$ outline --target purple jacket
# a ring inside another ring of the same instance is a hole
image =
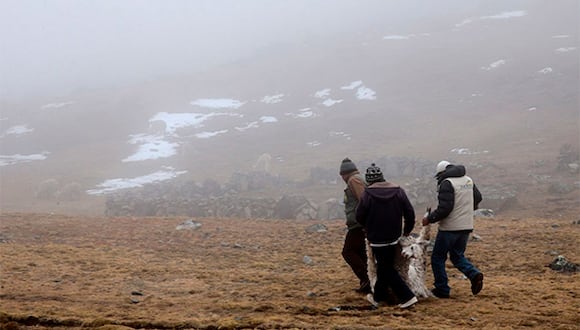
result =
[[[415,223],[415,214],[412,206],[404,190],[400,187],[388,182],[379,182],[373,184],[366,188],[357,207],[356,216],[356,220],[365,228],[367,237],[370,243],[379,244],[386,244],[394,242],[403,234],[408,235],[413,230]],[[404,231],[403,228],[403,217],[404,219]]]

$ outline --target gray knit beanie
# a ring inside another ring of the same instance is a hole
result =
[[[366,180],[368,184],[370,184],[378,182],[384,182],[385,180],[382,172],[380,168],[373,163],[372,163],[370,167],[367,168],[365,176],[365,180]]]
[[[340,167],[340,171],[339,174],[342,175],[348,174],[352,172],[357,171],[357,169],[355,165],[349,158],[344,158],[346,159],[343,159]]]

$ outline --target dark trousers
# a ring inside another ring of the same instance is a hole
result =
[[[351,268],[360,281],[360,285],[362,286],[369,282],[367,271],[367,259],[365,243],[365,235],[362,228],[354,228],[347,231],[342,253],[344,259]]]
[[[434,278],[434,287],[440,292],[447,295],[451,292],[448,283],[448,279],[445,267],[448,253],[452,264],[463,273],[467,277],[471,280],[481,272],[464,256],[470,233],[469,231],[438,231],[431,257],[431,262]]]
[[[392,246],[380,247],[372,247],[373,252],[377,263],[377,281],[374,290],[374,298],[376,302],[388,301],[388,289],[390,288],[399,300],[400,303],[404,303],[415,296],[394,267],[395,256],[397,251],[397,245],[390,245]]]

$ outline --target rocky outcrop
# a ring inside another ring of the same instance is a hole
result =
[[[478,186],[483,196],[483,200],[479,206],[480,208],[489,209],[493,210],[495,212],[504,211],[516,207],[518,202],[516,193],[512,190],[490,186],[484,186],[482,187]]]
[[[210,179],[200,182],[165,182],[147,185],[141,188],[126,190],[108,195],[106,203],[106,216],[169,216],[268,218],[281,219],[314,219],[321,220],[344,219],[344,205],[342,201],[343,183],[338,174],[338,168],[330,169],[315,167],[310,170],[310,175],[305,181],[295,181],[270,173],[263,168],[247,173],[234,173],[226,183],[222,184]],[[428,161],[398,157],[383,157],[376,160],[377,165],[381,166],[386,179],[403,187],[416,210],[437,206],[436,183],[432,175],[434,164]],[[489,194],[484,193],[489,208],[496,211],[505,207],[511,202],[505,200],[505,194],[491,190]],[[306,191],[313,197],[312,186],[322,193],[316,200],[299,192]],[[363,174],[369,161],[361,161],[357,165]],[[339,198],[328,198],[333,195]]]

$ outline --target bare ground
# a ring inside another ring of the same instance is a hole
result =
[[[78,328],[82,327],[131,328],[276,329],[465,329],[469,328],[506,329],[531,328],[580,329],[579,275],[556,272],[546,267],[558,253],[578,263],[580,234],[577,213],[559,218],[525,218],[503,217],[476,220],[476,233],[483,239],[469,242],[467,255],[485,274],[485,287],[478,296],[471,296],[469,281],[449,265],[452,300],[428,298],[405,312],[390,306],[371,309],[362,296],[355,293],[356,281],[340,254],[344,237],[344,226],[341,220],[323,222],[329,229],[325,233],[306,233],[305,228],[319,222],[246,219],[194,219],[203,225],[197,230],[176,230],[176,226],[188,218],[129,218],[79,217],[39,214],[12,213],[0,215],[0,327],[6,329],[29,328]],[[310,266],[302,261],[307,255],[314,261]],[[430,270],[427,282],[433,282]]]

